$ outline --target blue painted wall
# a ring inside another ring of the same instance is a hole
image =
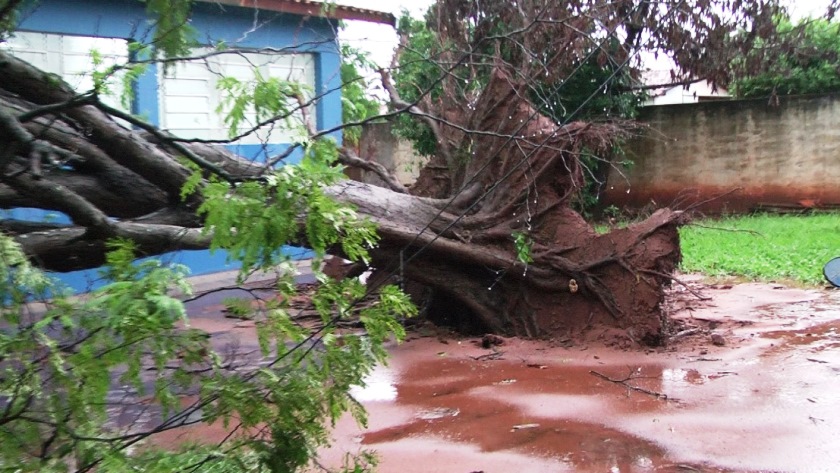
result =
[[[317,128],[330,129],[341,124],[340,60],[335,39],[336,24],[330,20],[266,11],[256,12],[252,9],[195,2],[190,24],[198,31],[198,40],[208,46],[223,40],[230,47],[253,48],[273,47],[278,48],[296,47],[296,50],[315,54],[316,94],[322,96],[316,106]],[[21,15],[20,30],[37,32],[143,40],[150,37],[150,25],[145,10],[145,4],[136,0],[41,0],[26,8]],[[135,84],[136,98],[133,112],[158,125],[160,121],[158,90],[159,70],[152,66]],[[237,268],[236,264],[228,263],[223,251],[212,255],[207,251],[183,251],[160,256],[165,260],[186,264],[194,274],[203,274]],[[78,292],[97,285],[98,270],[89,270],[58,274],[58,278]],[[259,159],[276,154],[287,147],[287,143],[276,143],[264,148],[259,145],[241,145],[234,150],[245,157]],[[14,218],[43,219],[47,214],[24,209],[14,209]],[[292,257],[307,257],[307,252],[298,248],[287,248]],[[54,221],[66,221],[66,217],[52,212],[48,218]],[[342,135],[338,132],[333,135],[340,141]],[[299,152],[292,160],[299,159]]]

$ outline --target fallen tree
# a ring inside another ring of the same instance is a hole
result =
[[[325,190],[336,199],[352,205],[379,225],[380,241],[370,265],[424,284],[456,305],[449,310],[462,311],[460,326],[471,330],[537,336],[601,321],[634,329],[651,344],[662,330],[658,309],[662,287],[678,259],[677,214],[664,210],[640,225],[600,236],[568,206],[583,177],[575,156],[580,147],[600,141],[607,145],[617,130],[580,122],[558,127],[517,97],[520,91],[500,69],[476,106],[483,118],[470,126],[474,130],[493,134],[478,143],[465,176],[470,188],[450,200],[422,197],[351,181],[339,183]],[[199,197],[182,202],[180,194],[191,173],[178,159],[180,154],[191,155],[193,162],[234,182],[259,178],[262,168],[214,147],[166,143],[162,133],[130,131],[113,120],[112,111],[92,97],[81,100],[71,89],[53,86],[52,77],[5,53],[0,53],[0,80],[4,85],[2,119],[3,138],[11,144],[3,158],[3,191],[9,202],[64,212],[73,219],[73,225],[3,223],[5,230],[15,234],[26,252],[47,269],[62,270],[86,268],[102,265],[106,239],[120,237],[135,240],[143,254],[158,254],[168,250],[207,248],[211,242],[195,212]],[[530,258],[518,258],[512,234],[526,232],[530,241]],[[44,159],[60,160],[65,167],[36,172]]]
[[[529,4],[520,17],[500,3],[487,10],[492,21],[511,20],[504,36],[484,28],[483,16],[466,7],[470,2],[442,2],[450,14],[437,17],[450,39],[464,32],[456,27],[462,19],[475,25],[474,36],[459,45],[460,59],[450,50],[440,63],[460,65],[470,58],[482,64],[482,88],[471,93],[468,104],[425,98],[407,104],[397,94],[386,71],[381,76],[391,98],[392,114],[409,113],[429,125],[437,142],[437,152],[414,187],[407,189],[381,167],[345,148],[338,151],[338,162],[379,173],[388,188],[344,180],[323,191],[377,223],[380,240],[370,255],[375,281],[401,279],[419,284],[433,316],[465,330],[537,337],[576,331],[599,322],[626,329],[634,340],[653,345],[661,343],[667,326],[658,306],[680,256],[677,228],[683,217],[677,212],[662,209],[640,223],[599,236],[569,204],[582,185],[581,152],[606,152],[629,129],[621,123],[553,122],[532,103],[533,80],[541,74],[571,74],[576,62],[548,49],[566,41],[570,58],[592,50],[592,18],[568,17],[562,23],[550,19],[560,10]],[[200,191],[181,196],[197,167],[206,179],[226,182],[233,194],[241,183],[266,183],[271,170],[204,143],[181,140],[100,102],[95,93],[79,95],[65,84],[5,52],[0,54],[0,140],[7,144],[0,155],[0,205],[5,208],[29,206],[66,213],[73,224],[2,221],[0,228],[14,235],[31,258],[44,268],[61,271],[94,267],[104,263],[105,241],[115,238],[133,239],[144,256],[180,249],[208,248],[213,234],[204,230],[207,216],[199,211],[205,200]],[[643,4],[614,10],[606,27],[630,25],[621,47],[610,52],[629,59],[641,45],[644,31],[673,12],[652,10]],[[657,41],[669,34],[675,49],[692,41],[714,40],[671,24],[656,27]],[[703,52],[690,57],[681,50],[683,66],[705,64]],[[441,81],[462,81],[442,64]],[[318,140],[326,133],[310,128],[310,140]],[[133,129],[114,120],[128,120]],[[236,228],[241,236],[252,229]],[[547,52],[537,61],[537,51]]]

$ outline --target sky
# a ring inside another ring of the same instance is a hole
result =
[[[369,52],[373,61],[384,67],[390,64],[393,51],[399,41],[394,29],[390,26],[363,22],[348,22],[347,27],[341,34],[341,39],[356,47],[360,48]],[[420,17],[435,0],[341,0],[336,3],[381,11],[390,12],[399,18],[403,10],[407,10],[414,16]]]
[[[786,2],[790,10],[792,17],[797,18],[808,16],[819,16],[825,13],[825,11],[829,3],[829,0],[787,0]]]

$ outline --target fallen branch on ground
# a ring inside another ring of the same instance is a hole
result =
[[[597,371],[590,370],[589,373],[607,381],[624,386],[628,389],[650,395],[662,400],[678,402],[678,399],[670,397],[666,394],[650,390],[629,384],[628,381],[632,380],[633,378],[629,376],[623,379],[614,379]]]

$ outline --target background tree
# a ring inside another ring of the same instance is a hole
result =
[[[530,87],[529,98],[540,113],[559,123],[567,123],[574,120],[584,120],[592,122],[621,121],[635,118],[638,107],[646,93],[632,89],[634,72],[632,67],[614,62],[612,54],[603,54],[594,43],[576,62],[572,73],[552,82],[538,77]],[[440,64],[432,59],[444,54],[450,46],[442,42],[433,29],[435,9],[431,9],[423,21],[405,14],[399,19],[398,32],[403,40],[399,52],[395,59],[394,81],[396,90],[404,101],[413,102],[425,95],[434,102],[453,99],[447,96],[440,80]],[[583,150],[579,156],[584,173],[582,189],[575,197],[575,208],[587,215],[597,203],[599,193],[611,165],[615,161],[626,164],[621,158],[621,147],[614,146],[601,155]],[[437,149],[433,131],[426,123],[413,120],[409,115],[401,115],[395,121],[395,132],[400,136],[411,141],[416,152],[426,156],[433,156]],[[465,63],[450,73],[470,78],[468,84],[455,93],[459,101],[469,101],[468,96],[484,88],[489,78],[486,74],[477,74]],[[603,46],[604,50],[613,52],[621,46],[614,40]]]
[[[788,17],[778,16],[775,22],[776,33],[772,42],[762,42],[751,52],[733,63],[734,73],[742,76],[735,80],[733,90],[738,97],[764,97],[774,95],[786,95],[840,92],[840,23],[821,18],[803,19],[796,23],[792,22]],[[761,64],[759,74],[742,73],[743,68],[757,70],[751,62]]]

